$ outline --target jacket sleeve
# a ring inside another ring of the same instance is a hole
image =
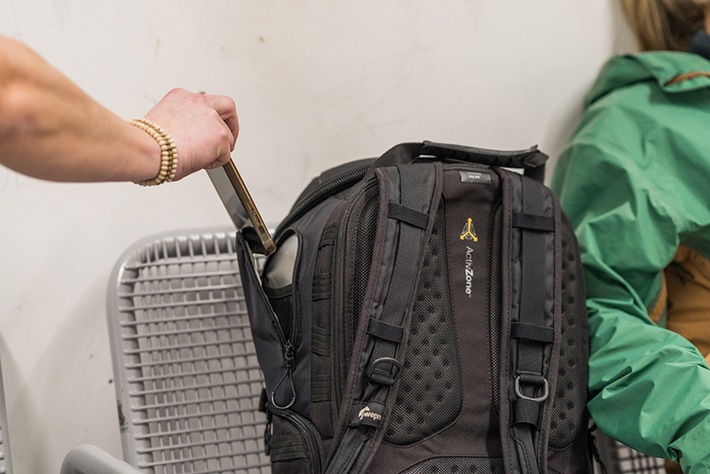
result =
[[[555,170],[552,186],[557,192],[579,239],[585,273],[590,334],[589,410],[601,431],[638,450],[654,456],[680,460],[686,474],[710,472],[710,369],[701,354],[684,338],[655,324],[648,316],[648,309],[656,302],[662,285],[662,270],[672,259],[687,224],[674,206],[684,208],[681,183],[669,182],[669,175],[661,176],[662,164],[636,163],[629,157],[639,150],[625,149],[616,142],[605,144],[605,135],[581,131],[567,146]]]

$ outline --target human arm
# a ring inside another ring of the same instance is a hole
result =
[[[0,163],[16,171],[38,178],[57,181],[138,181],[155,177],[160,166],[160,151],[155,140],[143,131],[133,126],[94,100],[68,79],[22,43],[0,36]],[[199,169],[216,167],[227,162],[235,143],[239,128],[234,101],[224,96],[196,94],[180,89],[173,89],[144,116],[162,127],[176,141],[179,157],[175,181]]]
[[[631,142],[645,147],[644,138],[634,136],[635,126],[623,115],[605,114],[595,119],[606,122],[605,134],[597,133],[593,117],[565,151],[556,170],[553,185],[577,232],[585,271],[590,332],[589,410],[602,431],[641,451],[660,457],[680,459],[686,474],[710,472],[710,451],[706,442],[710,437],[710,371],[702,356],[686,339],[653,323],[647,314],[661,290],[661,271],[671,260],[680,242],[703,223],[710,223],[710,212],[704,200],[705,193],[680,179],[663,154],[669,151],[662,148],[641,163],[633,161],[642,151],[618,145]]]

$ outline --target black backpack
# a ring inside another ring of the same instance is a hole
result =
[[[245,228],[237,237],[239,262],[257,355],[265,380],[263,405],[268,417],[266,444],[274,473],[591,473],[587,427],[587,330],[584,285],[576,238],[553,193],[541,183],[547,156],[536,149],[507,152],[425,142],[398,145],[379,158],[348,163],[323,173],[308,186],[274,234],[278,249],[259,270],[251,253],[260,250],[252,228]],[[524,175],[504,168],[523,168]]]

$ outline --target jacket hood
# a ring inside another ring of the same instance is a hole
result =
[[[696,54],[680,52],[663,51],[661,52],[647,52],[630,55],[616,56],[609,60],[602,69],[594,85],[585,100],[585,105],[589,105],[615,89],[626,87],[640,82],[653,81],[666,92],[673,93],[687,92],[710,87],[710,61]],[[683,79],[674,83],[673,79]]]

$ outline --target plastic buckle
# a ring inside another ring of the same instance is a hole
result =
[[[381,357],[370,363],[367,369],[367,376],[371,381],[381,385],[388,386],[393,385],[402,373],[403,365],[396,359],[388,357]],[[382,372],[390,373],[393,366],[396,369],[394,373],[388,375]],[[390,367],[385,368],[386,364]],[[383,371],[374,371],[380,369]]]
[[[542,376],[535,374],[528,374],[524,373],[516,377],[514,386],[515,392],[518,398],[537,402],[543,402],[549,397],[549,385],[547,380]],[[543,394],[538,397],[529,397],[522,392],[521,386],[521,381],[526,384],[543,385]]]

